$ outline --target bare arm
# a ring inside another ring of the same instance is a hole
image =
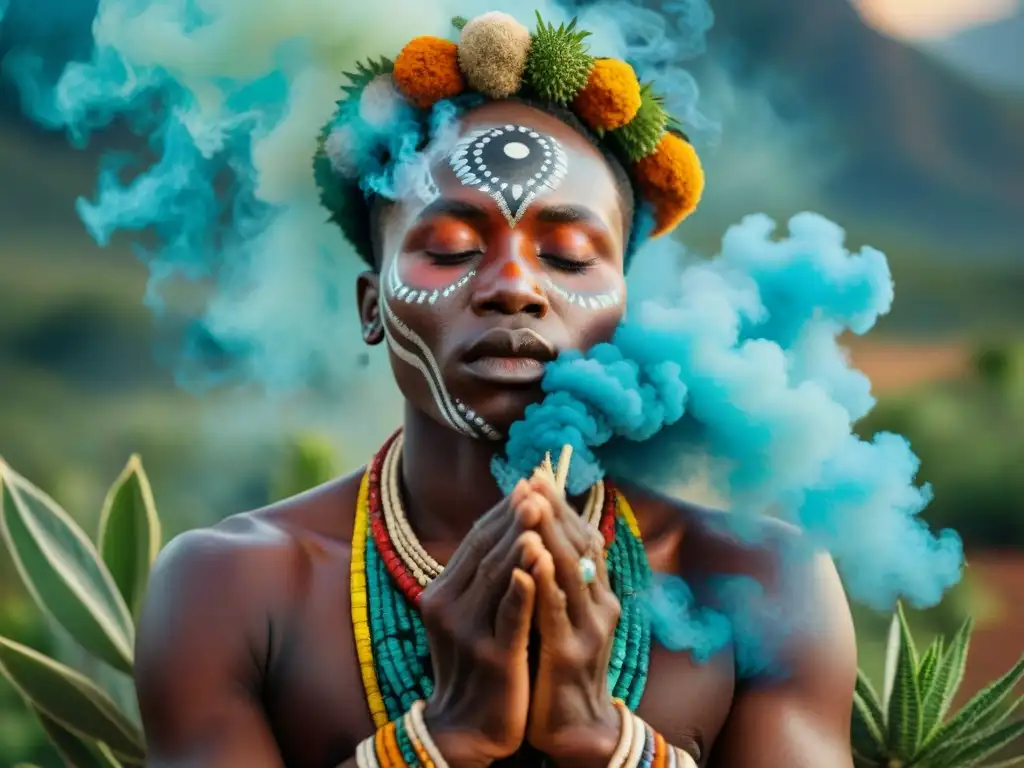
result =
[[[152,573],[137,640],[135,678],[148,751],[147,765],[151,768],[230,768],[281,768],[283,762],[258,698],[265,660],[266,614],[260,611],[259,584],[252,581],[251,557],[237,535],[211,530],[189,532],[176,539],[161,554]]]
[[[814,587],[810,596],[802,592],[803,599],[811,599],[811,612],[821,620],[813,631],[794,641],[786,652],[790,673],[785,680],[754,684],[738,695],[724,729],[716,741],[709,764],[717,768],[848,768],[853,765],[850,742],[850,721],[857,662],[853,625],[844,591],[831,560],[820,556],[809,566],[806,577]],[[798,610],[806,616],[808,606],[804,605]]]

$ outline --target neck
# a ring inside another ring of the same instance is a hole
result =
[[[473,439],[442,425],[406,403],[404,422],[404,443],[401,466],[402,493],[407,517],[422,541],[453,543],[460,541],[468,533],[475,521],[504,498],[491,474],[490,462],[502,443]]]

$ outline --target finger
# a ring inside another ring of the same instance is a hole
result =
[[[558,490],[544,475],[537,475],[529,482],[529,489],[543,496],[550,502],[556,518],[565,526],[567,536],[581,554],[587,552],[590,546],[592,536],[591,532],[592,528],[583,517],[569,502],[565,495]]]
[[[532,617],[534,612],[536,591],[535,581],[530,575],[519,568],[514,568],[511,574],[510,581],[498,607],[495,625],[495,638],[501,646],[511,651],[525,649],[528,644]]]
[[[519,551],[516,547],[516,541],[523,532],[521,526],[513,519],[501,537],[484,557],[477,562],[472,581],[467,585],[466,593],[474,593],[474,600],[485,600],[494,605],[500,598],[512,569],[519,563]]]
[[[446,566],[442,575],[446,585],[457,594],[463,592],[475,575],[481,561],[497,543],[507,530],[515,509],[529,493],[529,485],[524,481],[520,481],[513,490],[512,494],[490,510],[476,522],[470,532],[459,546]]]
[[[541,637],[554,641],[569,636],[574,630],[567,612],[567,595],[557,582],[555,564],[550,552],[545,550],[538,558],[531,573],[536,584],[537,594],[534,613]]]
[[[543,513],[537,527],[538,532],[546,549],[550,552],[554,567],[554,575],[560,589],[565,593],[567,614],[573,624],[579,626],[583,621],[587,612],[592,609],[591,597],[588,587],[582,582],[579,572],[581,552],[569,539],[561,522],[555,519],[550,503],[546,498],[538,496],[536,503],[540,505]]]

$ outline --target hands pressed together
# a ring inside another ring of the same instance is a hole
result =
[[[620,742],[623,720],[608,688],[608,670],[614,634],[621,607],[608,582],[601,534],[575,512],[550,477],[539,471],[528,481],[521,481],[507,499],[481,518],[443,572],[423,594],[420,606],[430,642],[436,690],[426,706],[425,719],[439,749],[453,768],[484,766],[516,752],[525,741],[563,767],[607,766]],[[531,680],[528,651],[532,628],[539,639],[536,670]]]

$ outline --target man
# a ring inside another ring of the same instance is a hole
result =
[[[551,478],[539,473],[502,497],[489,466],[509,427],[539,397],[544,364],[563,350],[584,349],[610,338],[624,311],[624,268],[637,202],[624,169],[571,117],[509,97],[467,109],[460,118],[458,143],[430,166],[431,193],[375,204],[371,212],[374,267],[358,279],[359,309],[367,344],[387,343],[396,381],[406,401],[402,432],[363,470],[291,499],[182,536],[165,548],[153,572],[138,639],[136,680],[151,766],[330,766],[402,761],[386,744],[402,711],[419,763],[474,768],[502,761],[586,768],[609,765],[684,764],[746,768],[850,767],[849,722],[856,661],[851,618],[837,574],[827,557],[782,569],[783,556],[799,538],[794,531],[769,523],[759,545],[746,545],[724,533],[719,514],[627,486],[609,507],[594,495],[566,499]],[[763,584],[766,610],[815,615],[815,626],[784,636],[767,620],[753,631],[767,642],[777,638],[782,675],[743,678],[737,671],[736,647],[726,647],[704,664],[649,640],[616,647],[634,593],[621,587],[620,561],[599,557],[607,507],[622,542],[631,508],[647,558],[635,568],[681,576],[706,605],[716,602],[709,585],[718,576],[749,576]],[[611,668],[631,670],[636,720],[612,699]],[[421,620],[430,659],[413,650]],[[374,599],[391,588],[392,609]]]

